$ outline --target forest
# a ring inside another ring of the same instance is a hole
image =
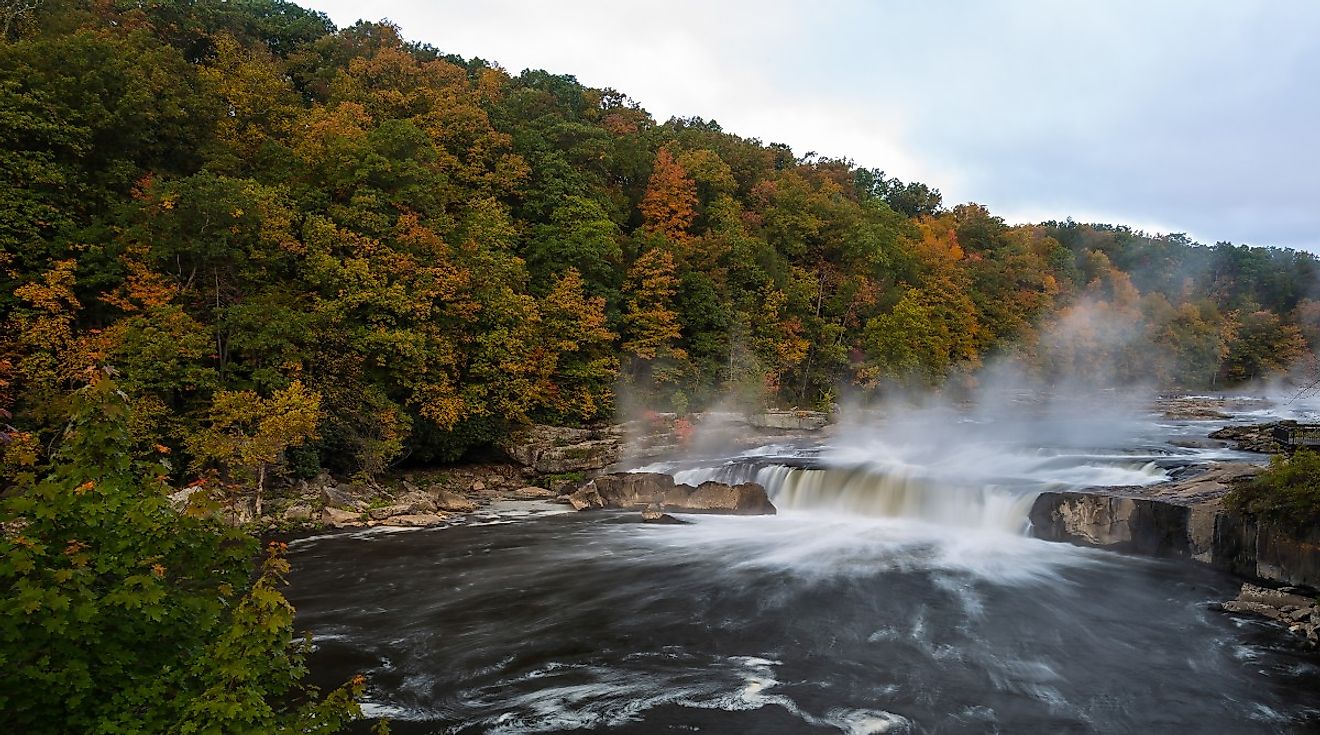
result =
[[[1186,389],[1221,388],[1287,373],[1320,349],[1319,268],[1314,255],[1067,221],[1012,226],[980,204],[947,204],[935,187],[730,132],[701,117],[658,121],[626,94],[537,69],[518,73],[408,40],[388,21],[337,28],[323,15],[280,0],[47,0],[3,3],[0,26],[0,448],[3,453],[3,662],[26,687],[0,686],[6,717],[40,733],[64,707],[74,728],[115,733],[149,712],[173,732],[331,731],[352,714],[356,680],[323,701],[300,688],[301,649],[286,647],[292,615],[276,588],[287,566],[273,548],[255,581],[248,578],[254,542],[164,506],[169,489],[194,482],[263,483],[322,472],[373,477],[397,465],[453,462],[481,454],[513,427],[530,423],[585,425],[613,421],[625,391],[630,401],[682,415],[734,395],[744,406],[813,408],[971,376],[988,361],[1011,356],[1046,381],[1096,369],[1095,349],[1105,351],[1106,381]],[[161,640],[214,666],[179,668],[176,655],[142,643]],[[127,611],[150,630],[119,625]]]
[[[180,475],[236,474],[253,465],[262,422],[279,418],[290,472],[376,473],[393,464],[457,461],[521,422],[577,424],[611,420],[621,388],[656,410],[687,412],[731,394],[752,405],[826,407],[847,390],[866,396],[896,385],[937,385],[1002,354],[1018,356],[1045,378],[1087,368],[1078,345],[1041,340],[1050,323],[1080,317],[1082,341],[1111,342],[1115,379],[1194,389],[1226,386],[1287,370],[1320,341],[1315,257],[1292,250],[1217,244],[1070,221],[1011,226],[978,204],[947,205],[930,186],[730,133],[699,117],[658,122],[622,92],[586,88],[572,77],[531,70],[514,76],[490,61],[462,59],[407,40],[388,22],[336,29],[323,15],[273,0],[220,3],[49,0],[7,19],[0,59],[1,164],[7,184],[0,196],[1,408],[13,415],[6,470],[36,461],[62,423],[64,399],[97,366],[111,367],[131,403],[135,446],[170,448]]]

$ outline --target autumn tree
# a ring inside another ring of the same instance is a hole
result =
[[[254,481],[254,513],[258,518],[262,512],[264,491],[268,470],[282,462],[286,451],[315,437],[321,410],[321,396],[308,390],[298,381],[264,399],[253,391],[223,391],[216,394],[207,415],[206,426],[188,440],[197,471],[212,467],[219,469],[228,478]]]
[[[697,203],[696,186],[682,166],[676,161],[668,147],[662,147],[656,154],[653,170],[639,206],[646,230],[664,237],[675,243],[686,243],[696,215],[695,208]]]

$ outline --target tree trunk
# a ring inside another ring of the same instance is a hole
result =
[[[264,483],[266,472],[266,466],[263,462],[259,469],[254,506],[254,521],[261,518],[263,507]]]

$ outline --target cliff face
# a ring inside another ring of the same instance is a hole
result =
[[[1301,535],[1258,523],[1257,519],[1224,509],[1221,500],[1234,483],[1255,473],[1256,467],[1224,463],[1190,479],[1148,488],[1128,488],[1071,492],[1045,492],[1038,497],[1031,510],[1032,534],[1038,538],[1133,553],[1191,559],[1242,577],[1315,588],[1320,587],[1320,528]]]

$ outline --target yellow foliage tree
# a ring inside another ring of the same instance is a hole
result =
[[[315,438],[321,411],[321,396],[296,381],[266,399],[251,391],[223,391],[216,394],[209,411],[207,426],[189,440],[188,448],[194,459],[194,470],[216,468],[230,478],[241,477],[255,482],[254,514],[261,516],[265,481],[269,469],[282,461],[286,450]]]

